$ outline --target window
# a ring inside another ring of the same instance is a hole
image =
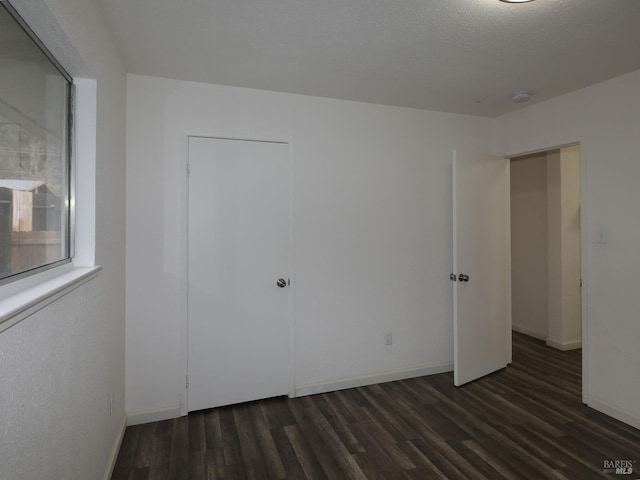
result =
[[[71,78],[30,30],[9,4],[0,1],[0,282],[4,283],[19,277],[71,261],[71,179],[72,83]]]

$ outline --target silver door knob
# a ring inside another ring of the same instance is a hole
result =
[[[287,283],[287,281],[285,279],[281,278],[277,280],[277,286],[281,288],[282,288],[286,287]]]

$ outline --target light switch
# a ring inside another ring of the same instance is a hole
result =
[[[604,245],[608,243],[608,229],[604,227],[599,227],[601,228],[598,228],[596,233],[597,237],[596,243],[599,245]]]

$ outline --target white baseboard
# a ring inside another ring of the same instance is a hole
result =
[[[512,330],[516,332],[521,333],[534,338],[545,341],[547,346],[563,351],[567,351],[582,348],[582,340],[580,339],[567,342],[558,342],[548,338],[546,334],[543,334],[527,328],[514,324],[512,326]]]
[[[120,448],[124,435],[127,424],[127,420],[126,416],[123,416],[117,435],[110,452],[107,465],[103,479],[106,480],[110,480],[115,466]]]
[[[546,339],[546,345],[560,350],[565,351],[577,349],[582,348],[582,340],[577,340],[566,342],[557,342],[550,339]]]
[[[523,327],[515,324],[512,325],[512,330],[519,333],[535,338],[545,341],[547,339],[547,335],[542,333],[537,332],[528,328]]]
[[[181,407],[179,405],[160,409],[127,413],[127,426],[135,425],[177,418],[182,416]]]
[[[337,379],[326,382],[321,382],[294,386],[292,397],[297,397],[353,388],[399,380],[448,372],[453,370],[453,364],[447,364],[436,366],[419,368],[406,370],[385,372],[362,376]]]
[[[635,428],[640,429],[640,418],[637,414],[633,414],[610,404],[604,401],[599,400],[590,396],[586,396],[586,402],[588,406],[607,415],[623,422]]]

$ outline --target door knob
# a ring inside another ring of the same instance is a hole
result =
[[[459,274],[458,279],[462,282],[468,282],[469,280],[469,276],[464,274]]]
[[[287,281],[285,279],[281,278],[277,280],[277,286],[281,288],[282,288],[286,287],[287,283]]]

